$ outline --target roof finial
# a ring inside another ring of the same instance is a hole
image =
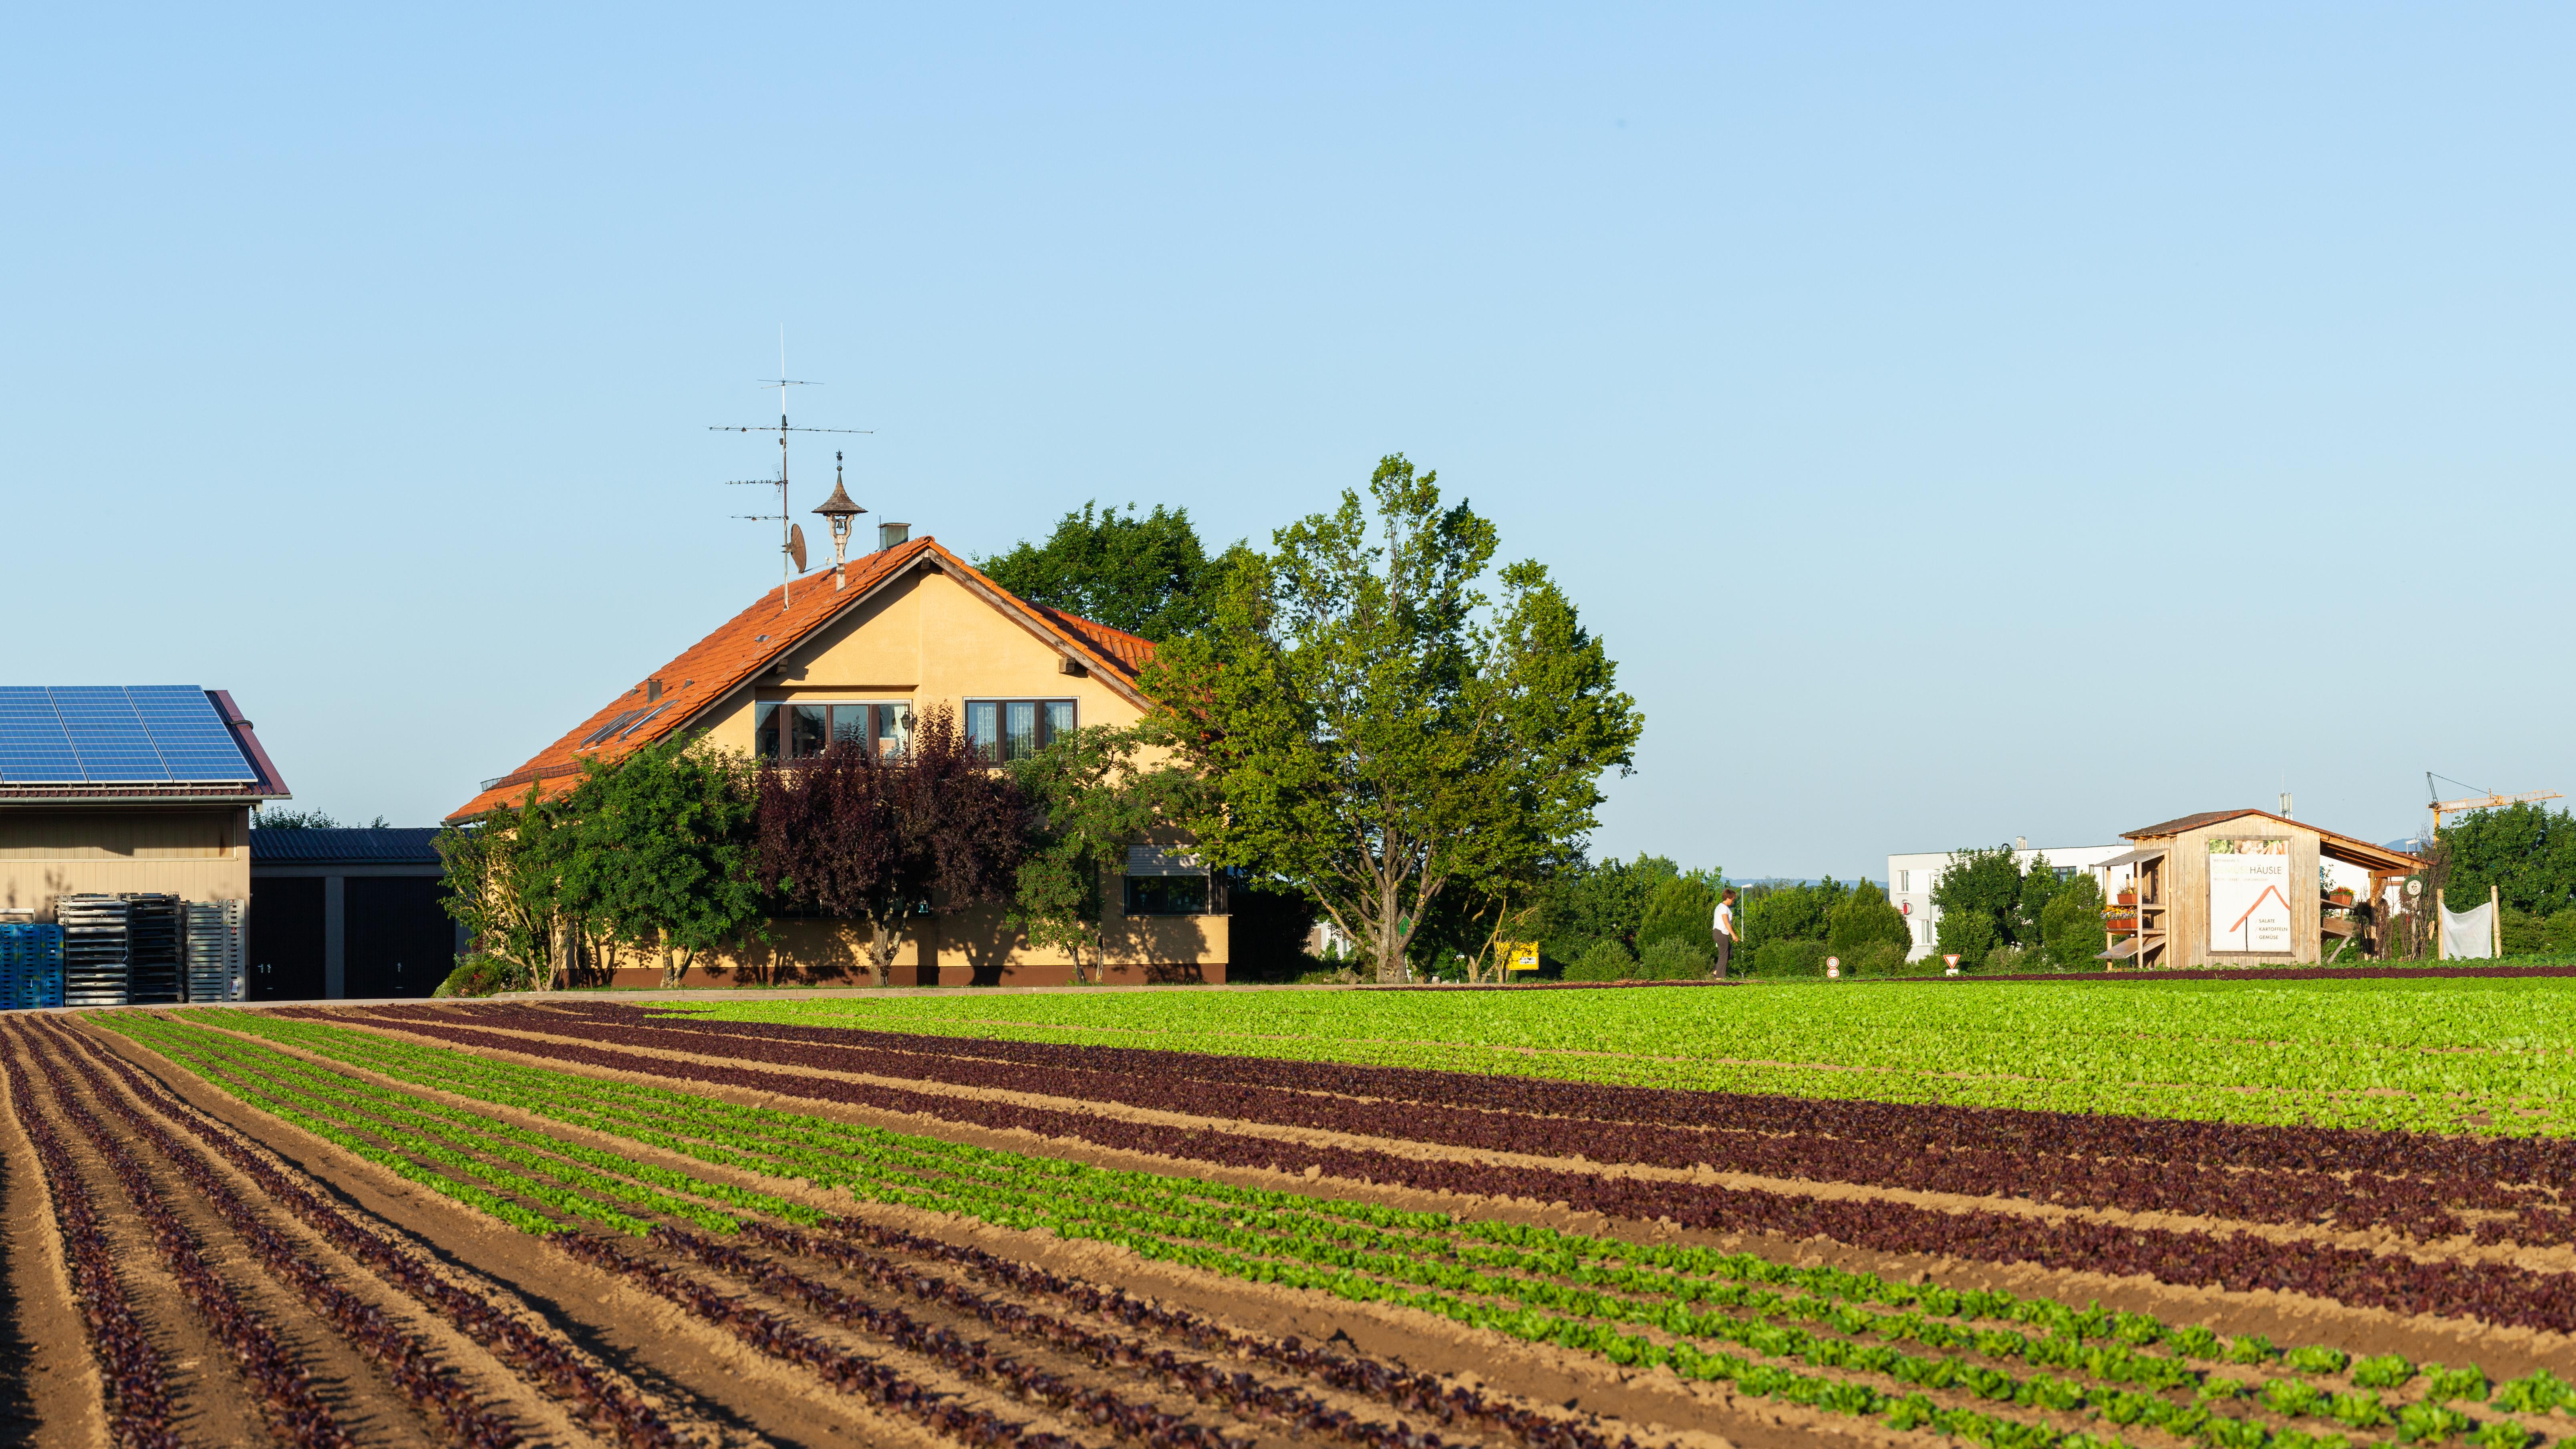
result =
[[[867,511],[848,497],[842,478],[843,454],[836,452],[835,490],[827,500],[812,511],[827,517],[835,547],[834,584],[836,591],[846,586],[845,571],[846,547],[854,516]]]

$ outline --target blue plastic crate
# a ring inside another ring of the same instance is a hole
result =
[[[0,1008],[38,1008],[64,1005],[63,932],[59,925],[44,924],[0,924]]]

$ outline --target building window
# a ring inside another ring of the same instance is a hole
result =
[[[1900,870],[1898,874],[1898,893],[1911,893],[1910,870]]]
[[[1125,877],[1125,913],[1130,916],[1207,914],[1209,910],[1209,878],[1203,874]]]
[[[911,727],[911,706],[907,703],[763,703],[756,705],[755,724],[756,757],[765,762],[816,757],[833,747],[854,747],[881,759],[901,755],[908,744]]]
[[[1076,706],[1072,700],[1023,700],[969,701],[965,705],[967,738],[971,748],[985,759],[1005,763],[1027,759],[1076,728]]]

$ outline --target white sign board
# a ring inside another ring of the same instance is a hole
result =
[[[2214,839],[2208,842],[2209,948],[2212,952],[2293,954],[2290,840],[2272,839]]]

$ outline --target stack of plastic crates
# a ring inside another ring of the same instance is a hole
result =
[[[119,897],[100,895],[66,895],[56,900],[55,915],[64,935],[63,954],[64,1004],[70,1006],[117,1006],[127,1004],[128,903]]]
[[[195,902],[186,904],[186,997],[190,1002],[237,1001],[244,999],[244,956],[241,901]]]
[[[127,903],[127,1003],[139,1005],[175,1004],[182,1000],[183,956],[183,903],[176,894],[124,893],[121,898]]]
[[[41,1008],[63,1006],[63,930],[55,924],[0,924],[0,1008]]]

